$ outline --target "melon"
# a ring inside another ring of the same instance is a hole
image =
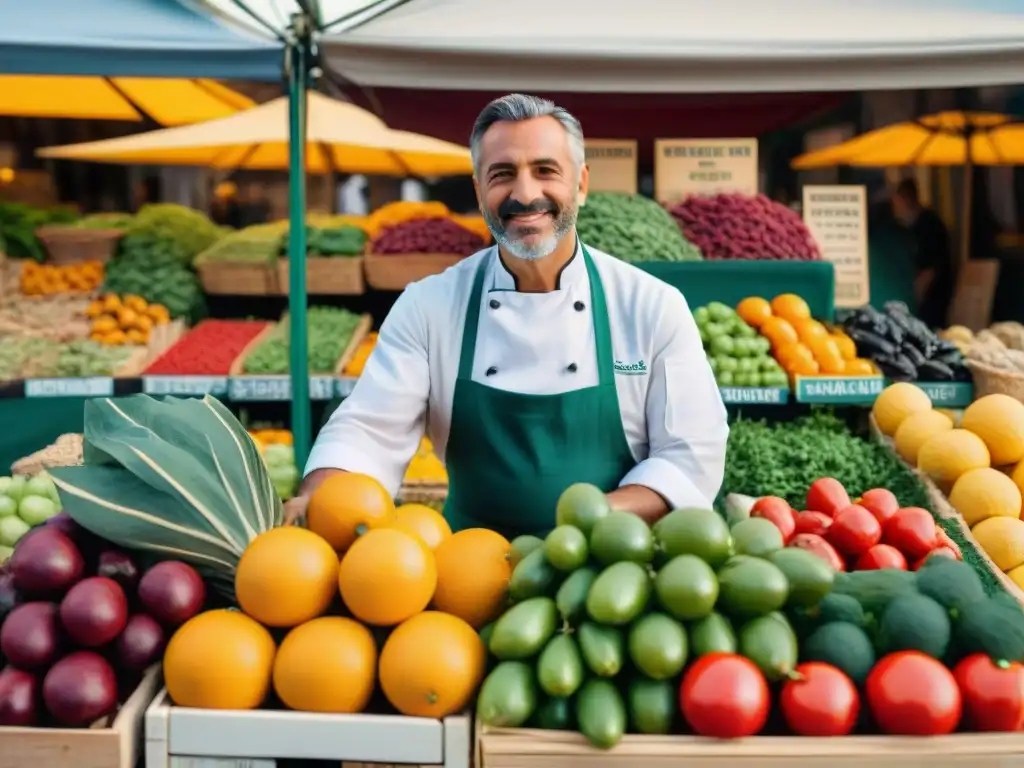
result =
[[[899,382],[891,385],[881,392],[876,399],[872,409],[872,414],[881,432],[888,436],[893,436],[898,428],[905,419],[915,413],[932,410],[931,400],[925,392],[915,385],[904,382]]]
[[[1001,465],[1014,464],[1024,459],[1024,403],[1003,394],[993,394],[979,398],[964,411],[961,426],[979,436],[985,443],[990,453],[992,465]]]
[[[918,454],[918,469],[929,477],[944,492],[949,492],[953,485],[962,475],[971,470],[990,466],[990,454],[985,444],[975,433],[962,429],[952,429],[933,436],[922,445]]]
[[[895,448],[898,455],[912,465],[916,466],[920,449],[931,437],[954,428],[954,423],[949,416],[939,410],[925,410],[913,414],[904,419],[897,429],[894,436]]]
[[[1004,517],[992,517],[979,523],[971,530],[978,544],[1000,570],[1007,573],[1024,565],[1024,521],[1016,518]]]
[[[1016,518],[1020,516],[1022,504],[1021,492],[1010,478],[996,469],[982,467],[965,472],[955,483],[949,496],[949,503],[959,511],[968,526],[973,527],[986,519],[998,516]]]

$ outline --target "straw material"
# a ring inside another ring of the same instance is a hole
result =
[[[967,365],[973,374],[975,399],[992,394],[1004,394],[1024,403],[1024,373],[1004,370],[975,360],[968,360]]]
[[[11,467],[13,474],[22,475],[34,475],[50,467],[77,466],[83,464],[83,435],[71,433],[62,435],[51,445],[17,461]]]
[[[114,254],[118,243],[125,233],[121,229],[92,229],[69,226],[50,225],[39,228],[34,232],[46,248],[49,256],[49,263],[56,265],[64,265],[87,261],[108,262]]]

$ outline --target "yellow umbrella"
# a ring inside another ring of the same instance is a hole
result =
[[[284,97],[228,117],[199,124],[167,129],[122,138],[37,150],[40,157],[127,164],[203,166],[224,169],[286,170],[288,166],[288,102]],[[356,106],[309,92],[307,121],[307,169],[314,173],[338,172],[400,176],[434,176],[469,174],[472,170],[469,150],[465,147],[412,133],[392,130],[376,116]]]
[[[252,107],[256,103],[247,97],[212,80],[201,79],[149,78],[109,78],[85,76],[1,75],[0,80],[0,116],[141,121],[145,115],[164,126],[177,126],[221,118]]]
[[[908,166],[1011,165],[1024,164],[1024,125],[1007,115],[988,113],[945,112],[873,130],[835,146],[807,153],[796,158],[792,163],[793,169],[804,170],[842,165],[876,167]]]

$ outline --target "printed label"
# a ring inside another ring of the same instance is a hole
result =
[[[113,395],[114,385],[112,377],[89,377],[87,378],[52,378],[26,379],[24,383],[26,397],[34,398],[57,397],[109,397]]]
[[[968,406],[974,400],[974,391],[973,384],[964,382],[914,382],[917,386],[925,392],[936,406],[955,408]]]
[[[765,387],[732,387],[728,386],[719,388],[724,403],[728,405],[755,404],[778,405],[787,403],[789,399],[789,390],[785,388]]]
[[[872,403],[885,387],[885,380],[881,377],[797,377],[796,398],[798,402],[806,403],[865,404]]]
[[[228,388],[228,378],[224,376],[144,376],[142,381],[143,393],[156,396],[203,396],[209,394],[215,396],[223,396],[227,394]]]

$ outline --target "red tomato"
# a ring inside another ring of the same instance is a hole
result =
[[[855,684],[840,670],[828,664],[817,662],[808,662],[795,667],[794,678],[785,683],[780,694],[780,707],[786,723],[792,731],[801,736],[824,737],[849,735],[856,723],[860,709],[859,697]]]
[[[784,542],[788,542],[794,534],[795,526],[795,514],[789,504],[783,498],[772,496],[766,496],[757,500],[751,510],[751,517],[761,517],[770,521],[780,530]]]
[[[954,732],[960,719],[962,702],[961,692],[953,675],[941,662],[918,651],[902,651],[883,657],[870,672],[866,681],[866,698],[875,721],[882,732],[890,734],[921,736],[944,735]]]
[[[943,557],[951,559],[959,559],[956,552],[944,545],[941,545],[929,553],[929,554],[913,563],[911,570],[916,571],[933,557]]]
[[[956,559],[962,560],[962,554],[958,545],[946,532],[942,527],[936,524],[937,549],[945,548],[951,550],[954,554]]]
[[[808,491],[805,505],[806,509],[824,513],[832,517],[840,510],[850,505],[850,501],[847,491],[837,479],[827,477],[816,480],[810,487]]]
[[[860,556],[857,560],[854,569],[858,571],[882,569],[893,569],[908,570],[908,564],[903,554],[893,547],[885,544],[876,544]]]
[[[895,495],[890,490],[878,488],[870,490],[864,493],[857,503],[872,513],[883,527],[899,508],[899,503]]]
[[[935,520],[929,511],[921,508],[912,507],[900,509],[886,524],[883,537],[883,542],[899,549],[912,562],[924,557],[939,545]]]
[[[762,673],[750,660],[736,654],[713,653],[701,657],[690,667],[683,678],[680,689],[680,708],[686,720],[698,735],[722,739],[747,737],[758,733],[766,723],[770,705],[770,696],[767,683]]]
[[[1016,662],[993,662],[987,655],[975,654],[962,659],[952,672],[962,694],[964,713],[967,722],[972,730],[987,732],[1016,732],[1024,728],[1024,666]]]
[[[853,556],[861,555],[880,541],[882,534],[881,526],[873,514],[859,505],[851,504],[836,514],[833,522],[826,534],[827,540],[841,553]]]
[[[845,571],[846,567],[842,558],[831,545],[820,535],[808,533],[797,534],[790,542],[788,546],[805,549],[820,558],[837,571]]]
[[[796,515],[795,534],[808,533],[823,536],[832,523],[832,518],[822,512],[808,511],[802,511]]]

